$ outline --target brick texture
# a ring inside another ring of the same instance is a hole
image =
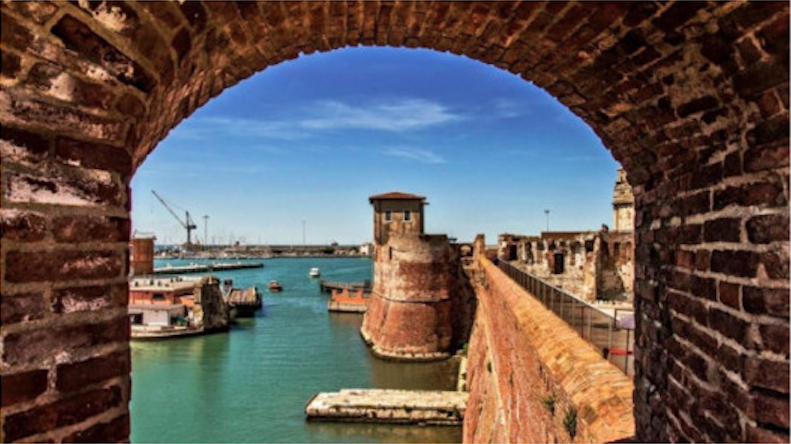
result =
[[[631,414],[633,385],[627,376],[604,359],[601,354],[582,339],[576,331],[543,306],[541,302],[518,285],[485,258],[481,263],[484,285],[475,285],[479,301],[475,325],[469,347],[468,384],[470,388],[464,432],[464,442],[611,442],[634,437],[635,423]],[[575,436],[570,436],[564,424],[568,411],[578,411]],[[550,397],[553,401],[552,411],[546,404]]]
[[[789,371],[787,334],[780,326],[788,320],[789,43],[787,2],[640,2],[611,4],[600,2],[376,2],[194,2],[113,2],[123,17],[108,23],[97,2],[4,2],[0,8],[0,104],[2,171],[2,244],[3,374],[13,375],[53,367],[52,354],[83,361],[76,349],[123,341],[124,334],[105,334],[91,329],[105,310],[116,310],[117,297],[93,308],[52,290],[122,284],[126,270],[123,245],[128,240],[129,182],[135,170],[171,129],[216,95],[266,67],[310,53],[362,44],[419,47],[460,54],[508,71],[542,87],[587,123],[622,165],[635,194],[635,282],[637,326],[634,398],[635,433],[638,440],[788,441],[788,427],[781,417],[751,418],[759,393],[767,410],[788,406],[787,381],[778,376]],[[122,384],[120,401],[90,404],[107,408],[122,403],[117,419],[91,419],[60,428],[61,402],[76,397],[55,394],[3,406],[1,414],[7,441],[46,431],[50,440],[115,440],[126,430],[128,387]],[[21,349],[25,337],[41,338],[44,345]],[[705,404],[684,402],[707,389]],[[76,328],[77,341],[62,333],[64,328]],[[85,415],[102,415],[99,407],[82,410]],[[689,311],[675,302],[690,301]],[[85,291],[85,299],[103,299]],[[713,340],[718,347],[700,348]]]

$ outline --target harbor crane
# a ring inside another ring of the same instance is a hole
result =
[[[181,220],[181,219],[176,213],[156,191],[152,190],[153,195],[157,198],[168,211],[186,230],[187,236],[187,240],[186,245],[191,245],[191,231],[197,228],[194,222],[191,218],[189,211],[185,211],[185,220]]]

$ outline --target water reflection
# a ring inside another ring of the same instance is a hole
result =
[[[446,426],[414,426],[392,425],[362,424],[346,424],[309,422],[307,429],[313,437],[324,439],[328,442],[361,442],[402,443],[406,442],[419,443],[460,443],[462,438],[462,427]]]
[[[373,386],[377,388],[395,388],[421,390],[455,390],[456,382],[457,361],[453,359],[427,363],[413,363],[390,361],[386,361],[372,357],[370,361]]]

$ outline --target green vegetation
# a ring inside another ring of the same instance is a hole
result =
[[[556,399],[554,393],[551,393],[550,395],[540,400],[540,401],[547,409],[550,413],[552,415],[554,415],[555,411],[555,407]]]
[[[568,411],[568,412],[564,420],[564,426],[569,435],[572,439],[576,436],[577,428],[577,411],[574,407]]]

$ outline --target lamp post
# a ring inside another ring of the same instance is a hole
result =
[[[209,244],[208,237],[208,221],[209,217],[208,215],[204,215],[203,217],[204,221],[204,247],[208,249],[208,242]]]
[[[549,209],[545,209],[544,211],[546,216],[546,231],[549,232],[549,217],[550,211]]]

